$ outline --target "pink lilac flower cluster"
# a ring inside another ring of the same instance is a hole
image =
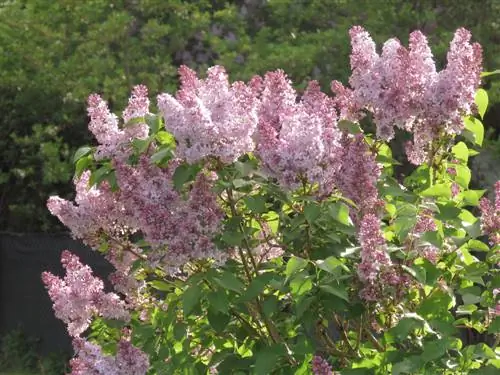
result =
[[[492,245],[500,245],[500,180],[495,185],[495,199],[494,204],[488,199],[485,197],[480,200],[479,207],[481,211],[481,225],[483,233],[489,236],[489,240]]]
[[[260,96],[259,119],[259,127],[256,135],[257,141],[257,154],[262,162],[265,170],[285,187],[294,188],[305,182],[317,184],[324,193],[329,193],[333,189],[336,173],[338,169],[338,157],[340,150],[339,142],[341,134],[337,127],[337,116],[333,100],[321,92],[317,82],[312,81],[298,102],[297,94],[283,71],[279,70],[274,72],[268,72],[263,79],[254,78],[253,85]]]
[[[71,375],[145,375],[149,368],[149,359],[147,355],[139,349],[135,347],[128,341],[123,339],[118,342],[116,355],[114,356],[104,354],[99,346],[80,338],[74,338],[73,345],[77,356],[70,361],[71,371]]]
[[[375,156],[369,149],[362,135],[360,134],[353,138],[345,137],[342,141],[342,149],[339,155],[340,161],[340,167],[336,177],[336,183],[339,189],[344,196],[352,200],[358,207],[358,216],[352,218],[357,220],[357,218],[370,213],[375,215],[383,205],[383,201],[378,197],[377,182],[381,174],[381,166],[375,161]]]
[[[86,244],[92,247],[99,247],[101,240],[100,235],[103,231],[107,233],[117,233],[129,230],[134,227],[130,219],[130,212],[127,212],[122,202],[118,193],[112,191],[108,183],[104,182],[97,186],[89,186],[90,175],[90,171],[85,171],[81,176],[74,180],[76,191],[75,203],[68,201],[54,195],[48,199],[47,206],[49,210],[53,215],[57,216],[62,223],[71,230],[72,234],[75,238],[81,239]]]
[[[196,73],[183,65],[179,70],[181,81],[181,87],[175,98],[168,94],[162,94],[158,96],[158,106],[164,116],[166,129],[172,133],[178,142],[176,152],[179,157],[191,163],[199,161],[209,156],[217,157],[225,163],[231,163],[247,152],[253,151],[254,145],[252,137],[257,125],[257,100],[251,88],[240,81],[230,85],[224,68],[220,66],[215,66],[209,69],[206,80],[199,80]]]
[[[361,261],[358,267],[358,273],[360,280],[364,283],[364,287],[361,292],[361,297],[368,301],[375,301],[381,297],[379,292],[381,283],[388,286],[396,286],[400,281],[399,277],[395,272],[392,266],[392,262],[387,252],[386,243],[381,230],[381,221],[375,214],[367,214],[362,218],[358,235],[361,248]]]
[[[332,90],[337,94],[336,103],[343,118],[354,122],[362,117],[365,110],[372,111],[378,137],[387,140],[393,139],[395,127],[410,131],[414,134],[413,142],[407,145],[407,154],[410,161],[418,165],[426,160],[429,144],[442,132],[449,134],[459,133],[464,127],[461,117],[472,112],[475,92],[479,85],[482,60],[480,44],[470,44],[471,33],[463,28],[457,30],[447,55],[448,63],[444,70],[437,73],[432,54],[425,37],[419,30],[411,33],[409,39],[409,49],[405,48],[397,39],[391,39],[384,43],[380,56],[376,51],[376,46],[368,33],[361,26],[355,26],[350,31],[352,48],[351,59],[352,74],[349,81],[351,88],[346,88],[336,80],[332,84]]]
[[[90,172],[86,170],[75,182],[76,192],[75,203],[68,201],[56,196],[50,197],[47,203],[47,207],[52,214],[58,217],[63,224],[70,229],[73,236],[93,248],[99,248],[102,242],[102,235],[106,235],[114,240],[106,254],[106,258],[117,270],[111,275],[110,279],[118,290],[129,298],[135,299],[139,285],[130,274],[131,265],[137,259],[133,255],[142,251],[128,241],[128,234],[133,233],[137,230],[135,221],[131,212],[125,208],[121,194],[117,192],[113,192],[106,181],[97,186],[89,187]],[[125,250],[131,249],[132,253]],[[120,242],[119,246],[114,242]]]
[[[99,279],[93,276],[92,271],[88,266],[82,264],[77,257],[67,251],[63,251],[61,258],[62,264],[66,271],[66,276],[62,279],[48,272],[42,273],[42,279],[53,302],[53,306],[56,317],[60,319],[67,324],[68,333],[72,336],[78,336],[84,332],[89,326],[92,317],[97,316],[102,316],[106,318],[125,320],[129,320],[129,314],[126,306],[119,296],[113,293],[105,293],[103,282]]]
[[[99,144],[94,158],[99,159],[127,155],[130,150],[129,143],[134,138],[145,139],[148,135],[149,129],[143,118],[149,113],[149,101],[147,88],[143,85],[134,86],[127,108],[123,111],[123,118],[126,126],[122,129],[118,126],[118,120],[117,116],[111,113],[105,101],[97,94],[90,95],[88,102],[88,113],[90,118],[89,129],[94,135]],[[128,123],[134,119],[140,119],[134,123]]]
[[[428,232],[432,232],[437,230],[436,224],[434,220],[432,212],[428,210],[425,210],[417,216],[417,221],[411,233],[411,238],[416,239],[420,238],[424,233]],[[418,254],[433,263],[437,262],[439,255],[439,249],[435,246],[431,244],[426,244],[425,246],[421,246],[417,247]]]
[[[222,253],[215,248],[212,239],[220,230],[223,217],[223,213],[217,202],[215,194],[211,190],[212,184],[203,173],[199,173],[186,198],[180,193],[174,189],[172,177],[175,169],[179,164],[177,160],[172,160],[167,168],[162,168],[150,163],[148,156],[142,155],[136,167],[120,162],[115,163],[117,180],[121,190],[122,199],[127,209],[131,214],[138,228],[144,235],[147,242],[152,246],[153,250],[148,256],[151,262],[161,261],[161,264],[173,269],[180,266],[193,259],[210,258],[221,259]]]
[[[334,374],[331,367],[327,361],[323,358],[320,356],[314,356],[312,361],[311,363],[312,371],[314,375],[334,375]]]

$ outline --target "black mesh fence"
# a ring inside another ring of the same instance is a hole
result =
[[[93,270],[95,275],[105,280],[112,269],[103,257],[77,241],[73,240],[68,234],[22,234],[0,233],[0,337],[13,330],[20,329],[27,335],[39,339],[39,351],[41,355],[55,352],[71,350],[71,342],[63,323],[55,318],[51,302],[41,280],[41,273],[46,270],[60,276],[64,275],[60,260],[62,250],[68,250],[77,255],[84,264],[88,264]]]

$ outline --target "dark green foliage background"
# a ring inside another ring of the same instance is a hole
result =
[[[332,78],[347,82],[349,71],[349,46],[348,29],[357,23],[368,29],[378,43],[397,35],[405,44],[409,32],[418,28],[428,35],[437,59],[442,66],[449,43],[456,28],[462,26],[469,28],[485,50],[485,71],[500,68],[500,0],[446,0],[442,1],[420,0],[320,0],[232,1],[126,0],[118,1],[100,0],[16,1],[0,1],[0,230],[21,231],[50,231],[63,229],[44,207],[47,198],[51,193],[71,197],[72,186],[68,182],[74,173],[71,158],[77,146],[92,142],[88,135],[85,101],[90,92],[102,93],[116,113],[124,107],[132,85],[145,83],[153,96],[162,91],[174,92],[177,86],[177,67],[184,63],[201,72],[212,64],[223,64],[233,79],[248,79],[253,75],[280,68],[286,71],[300,89],[311,79],[318,79],[326,91]],[[492,101],[500,101],[500,84],[491,79],[489,96]],[[490,115],[487,121],[492,126],[498,119]]]

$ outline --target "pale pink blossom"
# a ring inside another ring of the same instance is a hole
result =
[[[241,82],[229,84],[227,75],[223,67],[215,66],[209,69],[205,80],[198,79],[195,72],[183,65],[179,70],[181,81],[181,87],[175,98],[169,94],[162,94],[158,96],[158,106],[164,116],[166,129],[175,136],[177,142],[176,155],[190,163],[199,161],[208,157],[217,157],[221,162],[232,163],[245,153],[253,151],[255,145],[252,137],[257,125],[257,100],[251,87]]]
[[[167,168],[161,168],[151,163],[147,157],[142,156],[137,167],[133,167],[124,163],[116,162],[116,174],[123,202],[140,231],[144,234],[145,240],[153,247],[147,258],[155,265],[159,262],[173,270],[191,260],[206,258],[214,258],[222,261],[223,253],[217,249],[212,240],[221,229],[223,213],[211,188],[213,182],[202,173],[198,175],[186,197],[174,188],[172,177],[175,170],[180,163],[176,160],[172,160]]]
[[[340,146],[339,142],[341,134],[336,125],[337,117],[332,99],[321,93],[319,86],[316,81],[311,82],[301,99],[297,101],[297,95],[290,82],[283,72],[279,71],[266,73],[261,85],[261,103],[259,113],[259,125],[257,135],[257,147],[256,154],[262,162],[265,171],[272,177],[276,178],[281,185],[288,189],[294,189],[306,182],[314,184],[318,184],[321,192],[328,193],[333,189],[335,175],[339,165],[338,155],[340,151]]]
[[[397,39],[390,39],[384,44],[381,55],[377,54],[373,40],[363,28],[355,25],[350,32],[352,49],[351,58],[352,74],[349,81],[351,89],[346,88],[337,81],[332,82],[332,89],[336,94],[335,102],[342,119],[353,121],[359,120],[368,111],[373,113],[373,120],[377,128],[377,136],[385,140],[393,139],[395,126],[413,133],[413,140],[406,145],[408,160],[417,165],[427,161],[432,141],[443,132],[451,135],[459,133],[463,128],[462,116],[470,114],[474,111],[474,94],[479,85],[482,59],[480,46],[476,43],[470,44],[471,34],[463,28],[456,31],[447,56],[448,62],[444,70],[437,72],[432,54],[425,37],[421,32],[417,31],[410,34],[409,47],[405,48]]]
[[[142,118],[149,113],[149,106],[148,91],[146,87],[142,85],[134,86],[129,104],[123,113],[123,118],[125,122],[125,128],[120,128],[118,117],[110,112],[106,102],[97,94],[90,95],[88,99],[88,106],[87,111],[90,118],[89,129],[94,135],[99,143],[95,156],[96,159],[100,159],[114,157],[123,157],[130,153],[130,143],[134,138],[145,139],[148,135],[149,129],[144,119],[130,125],[129,121],[136,118]]]
[[[380,208],[383,204],[382,200],[378,197],[377,182],[381,174],[381,168],[375,159],[375,155],[371,152],[362,135],[358,135],[352,138],[345,137],[342,143],[343,147],[339,155],[340,163],[340,167],[336,176],[336,184],[338,188],[344,196],[352,200],[357,206],[357,212],[352,215],[354,220],[368,213],[377,213]]]
[[[495,245],[500,245],[500,180],[495,185],[495,199],[494,204],[486,197],[482,198],[480,201],[479,207],[481,211],[481,227],[483,233],[489,236],[490,244]]]
[[[73,346],[77,356],[70,361],[70,365],[72,370],[71,375],[145,375],[149,368],[149,359],[147,355],[139,349],[135,347],[128,341],[123,339],[118,342],[116,355],[114,356],[104,354],[99,346],[90,342],[80,338],[76,338],[73,342]]]
[[[113,293],[105,293],[103,282],[99,279],[93,276],[92,271],[89,267],[80,263],[77,257],[67,251],[63,251],[61,258],[62,264],[66,271],[66,276],[62,279],[48,272],[42,273],[42,279],[53,302],[53,306],[56,317],[60,319],[67,324],[68,333],[72,336],[79,336],[89,327],[91,320],[94,316],[101,316],[108,318],[123,320],[129,320],[129,315],[126,304],[121,300],[119,296]]]

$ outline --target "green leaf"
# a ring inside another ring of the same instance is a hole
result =
[[[422,317],[417,314],[405,314],[405,317],[401,319],[396,326],[390,329],[390,333],[398,340],[401,341],[407,339],[409,334],[415,330],[415,329],[419,329],[423,328],[426,322]]]
[[[134,117],[129,120],[129,121],[124,124],[124,127],[130,127],[135,125],[144,124],[145,122],[145,118],[141,116],[137,117]]]
[[[457,144],[452,147],[452,153],[455,158],[465,163],[469,162],[468,161],[469,155],[469,150],[467,146],[464,142],[458,142]]]
[[[199,170],[199,168],[195,166],[184,163],[178,166],[175,171],[172,178],[174,183],[175,190],[181,190],[181,189],[185,183],[194,179]]]
[[[263,350],[256,353],[255,358],[256,358],[255,363],[254,374],[271,374],[273,369],[276,365],[281,354],[276,350],[276,347],[270,347],[272,348],[267,348]]]
[[[132,142],[133,147],[137,152],[141,154],[146,152],[146,151],[149,147],[151,143],[151,139],[149,138],[145,139],[133,139]]]
[[[304,209],[304,213],[305,217],[309,224],[313,224],[318,217],[319,217],[321,209],[319,205],[315,203],[310,203],[306,205]]]
[[[262,213],[266,212],[266,201],[264,197],[257,195],[253,196],[248,196],[243,199],[245,203],[245,204],[252,212],[257,213]]]
[[[426,270],[423,266],[413,265],[409,267],[405,265],[400,266],[405,270],[411,275],[419,282],[423,284],[426,284]]]
[[[476,91],[475,98],[475,102],[477,106],[479,115],[483,119],[488,106],[488,95],[486,91],[481,88]]]
[[[464,136],[476,144],[482,146],[483,141],[484,137],[484,127],[481,121],[471,116],[469,116],[464,118],[465,129],[471,133],[464,132]]]
[[[238,231],[225,231],[221,237],[221,240],[227,244],[231,246],[241,246],[243,243],[244,238],[245,240],[245,235],[242,233]]]
[[[92,164],[93,159],[91,154],[86,156],[79,159],[76,163],[75,168],[75,176],[80,177],[84,171],[88,169]]]
[[[345,120],[342,120],[337,123],[338,128],[341,130],[346,132],[350,134],[357,134],[362,133],[362,130],[359,124]]]
[[[263,304],[263,311],[265,315],[265,316],[270,317],[275,313],[278,311],[278,302],[279,304],[278,298],[274,295],[270,295],[265,297]]]
[[[172,156],[172,152],[170,149],[166,148],[162,148],[151,156],[151,160],[153,163],[157,163],[161,162],[168,157],[170,158]]]
[[[110,166],[107,164],[92,172],[92,173],[89,180],[89,186],[99,185],[100,183],[106,179],[106,178],[111,172]]]
[[[454,168],[456,170],[456,174],[454,178],[457,183],[462,187],[465,189],[467,189],[469,185],[471,178],[471,172],[469,168],[465,165],[455,165]]]
[[[329,212],[331,217],[335,220],[344,225],[348,226],[352,225],[352,222],[349,215],[349,209],[347,205],[341,202],[335,202],[329,206]]]
[[[217,290],[219,291],[214,291],[209,293],[207,296],[208,301],[210,305],[213,309],[222,313],[227,313],[229,309],[229,301],[225,291],[223,290]]]
[[[182,339],[186,338],[187,326],[185,323],[179,322],[174,325],[173,330],[174,337],[177,341],[181,341]]]
[[[276,234],[278,230],[279,226],[279,214],[274,211],[270,211],[261,216],[266,220],[266,222],[269,226],[273,234]]]
[[[291,280],[290,285],[290,289],[293,296],[299,297],[307,292],[312,289],[313,285],[311,279],[307,274],[301,273],[295,277]]]
[[[477,206],[479,203],[479,201],[484,194],[486,190],[468,190],[461,193],[463,198],[464,203],[467,205],[473,206]]]
[[[470,250],[477,251],[487,252],[490,250],[488,246],[488,245],[481,241],[473,239],[472,239],[468,241],[468,246]]]
[[[308,262],[308,261],[302,258],[294,256],[292,256],[288,261],[286,267],[285,274],[288,280],[292,275],[302,270],[307,266]]]
[[[234,291],[238,293],[242,292],[244,288],[244,284],[232,273],[230,271],[226,270],[221,274],[214,277],[214,281],[222,287],[226,289]]]
[[[332,256],[322,260],[318,260],[315,262],[318,267],[323,270],[329,273],[333,274],[337,274],[338,267],[343,269],[347,272],[349,272],[349,268],[340,260],[337,258],[333,256]]]
[[[320,285],[320,289],[328,293],[336,296],[348,302],[349,302],[349,299],[348,294],[346,290],[346,287],[342,285],[335,285],[327,284],[325,285]]]
[[[215,331],[219,333],[224,331],[227,327],[227,323],[228,324],[230,320],[230,316],[213,310],[209,309],[207,316],[209,323]]]
[[[488,77],[488,76],[500,74],[500,69],[495,70],[490,72],[483,72],[479,75],[482,77]]]
[[[253,279],[247,289],[243,294],[240,301],[247,301],[251,300],[255,298],[260,294],[261,294],[268,284],[273,278],[273,273],[264,273],[259,275]]]
[[[440,184],[437,184],[430,187],[426,189],[419,194],[424,197],[428,197],[447,198],[447,199],[451,198],[451,185],[448,183],[444,183]]]
[[[83,157],[88,155],[92,152],[92,148],[88,146],[82,146],[84,147],[80,147],[75,153],[73,157],[73,163],[75,163],[81,159]]]
[[[187,318],[189,314],[193,311],[194,307],[200,302],[200,298],[202,293],[202,288],[198,285],[192,285],[185,290],[182,295],[183,315]]]
[[[488,333],[493,334],[499,334],[500,332],[500,316],[496,316],[492,322],[490,324],[488,328]]]
[[[415,225],[417,220],[417,216],[401,216],[396,218],[393,223],[394,231],[399,240],[402,241],[407,237],[409,232],[412,230]]]
[[[155,138],[159,143],[163,145],[167,145],[173,147],[175,147],[175,140],[174,136],[170,133],[166,131],[159,131],[155,136]]]
[[[149,126],[150,130],[150,134],[156,134],[159,130],[161,126],[161,117],[158,115],[151,114],[147,114],[145,117],[145,121],[148,126]]]
[[[162,291],[170,291],[173,287],[173,285],[161,280],[154,280],[149,283],[154,289]]]

